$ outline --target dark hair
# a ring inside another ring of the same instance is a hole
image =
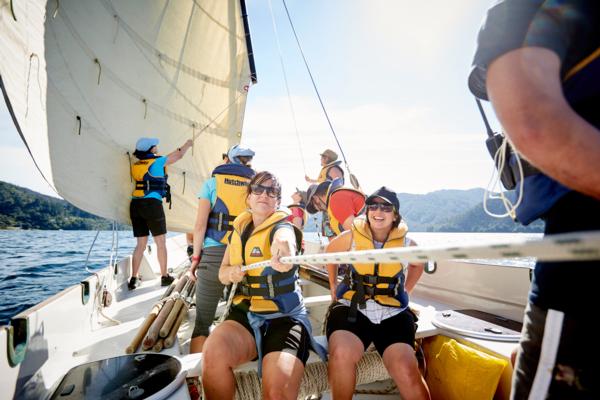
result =
[[[267,171],[263,171],[259,172],[252,178],[247,187],[247,197],[252,193],[251,186],[255,184],[261,184],[268,180],[273,180],[273,187],[278,189],[278,193],[277,200],[279,204],[281,200],[281,186],[277,178],[271,173]]]
[[[133,155],[140,160],[144,160],[150,158],[154,158],[154,153],[151,152],[151,151],[154,146],[151,147],[151,148],[146,151],[136,150],[134,151]]]
[[[394,211],[393,212],[396,219],[392,224],[392,228],[397,228],[402,219],[402,217],[400,213],[394,207]],[[370,224],[368,216],[368,212],[369,212],[368,208],[365,205],[365,214],[367,222],[367,224],[371,225]]]

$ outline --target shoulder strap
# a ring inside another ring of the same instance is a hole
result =
[[[250,222],[244,229],[240,237],[241,242],[242,246],[241,252],[243,264],[246,265],[245,254],[245,247],[248,240],[251,235],[252,231],[254,227],[252,222]]]

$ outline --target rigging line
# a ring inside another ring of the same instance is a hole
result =
[[[345,163],[345,164],[348,169],[348,163],[342,148],[332,124],[323,102],[317,87],[309,66],[307,60],[303,51],[297,34],[295,29],[285,0],[282,0],[288,19],[298,47],[305,65],[314,89],[329,126],[337,144]]]
[[[548,235],[541,239],[521,239],[508,242],[462,246],[417,246],[343,252],[281,257],[280,262],[286,264],[333,264],[378,263],[382,264],[403,261],[421,263],[431,260],[499,259],[522,257],[536,257],[537,261],[600,260],[600,231],[586,231],[562,234]],[[271,266],[271,259],[242,267],[242,271]]]
[[[92,50],[87,46],[76,30],[69,18],[63,13],[59,14],[65,25],[73,37],[79,44],[81,48],[91,60],[94,60],[96,57]],[[138,99],[144,99],[144,96],[128,85],[115,73],[107,67],[105,67],[107,77],[132,97]],[[148,105],[175,121],[187,125],[197,122],[184,116],[176,113],[151,101],[147,100]],[[62,52],[53,27],[50,28],[56,41],[63,60],[67,66],[66,58]],[[201,111],[199,111],[203,117],[208,119],[208,115]],[[214,134],[222,136],[219,131],[213,131]],[[97,116],[94,114],[99,124],[102,126]],[[71,74],[70,75],[72,80],[75,81]],[[81,90],[78,87],[78,89],[81,94]]]
[[[31,73],[32,61],[35,58],[37,61],[36,66],[37,64],[37,69],[36,78],[37,76],[38,89],[40,97],[40,104],[45,112],[45,105],[42,96],[42,87],[40,81],[39,69],[40,65],[39,56],[35,53],[31,53],[29,57],[29,64],[27,76],[26,91],[26,105],[25,118],[27,118],[29,109],[29,99],[30,77]]]
[[[281,47],[276,23],[272,6],[271,0],[269,0],[269,6],[271,14],[272,23],[275,35],[279,56],[280,63],[282,70],[286,90],[290,109],[292,116],[297,141],[303,167],[304,172],[305,176],[307,173],[304,156],[297,125],[297,121],[292,101],[285,67],[283,59]]]

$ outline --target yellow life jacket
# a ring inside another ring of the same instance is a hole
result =
[[[234,297],[233,304],[237,305],[243,301],[250,301],[249,311],[257,313],[289,312],[299,305],[302,301],[299,285],[297,285],[298,275],[298,268],[294,267],[290,271],[283,273],[276,271],[270,267],[249,270],[243,280],[238,285],[239,294]],[[261,224],[256,227],[251,227],[252,217],[250,212],[244,211],[233,222],[234,229],[229,246],[230,265],[246,265],[271,259],[271,242],[274,234],[273,230],[275,226],[283,223],[292,227],[296,233],[297,242],[297,249],[299,249],[302,236],[301,232],[290,223],[285,221],[289,214],[283,211],[276,211]],[[251,234],[246,231],[252,229]]]
[[[306,208],[304,204],[291,204],[286,207],[292,211],[293,211],[293,208],[298,208],[302,210],[303,212],[303,219],[302,226],[303,228],[306,224],[308,216],[307,215]],[[292,222],[292,217],[294,216],[290,216],[288,220],[291,222]]]
[[[324,182],[327,180],[333,180],[333,178],[328,175],[330,170],[334,167],[338,167],[341,170],[342,174],[341,180],[344,181],[344,172],[341,166],[341,161],[335,161],[330,163],[329,163],[323,167],[322,168],[317,179],[318,183]]]
[[[362,263],[356,263],[352,265],[349,274],[345,279],[338,290],[338,297],[349,300],[356,304],[363,304],[368,299],[372,299],[381,305],[396,307],[406,307],[408,303],[408,296],[404,288],[404,281],[403,264],[399,262],[394,264]],[[375,248],[370,228],[365,217],[359,217],[354,220],[352,227],[352,238],[355,250],[371,250]],[[409,227],[402,221],[397,228],[393,228],[382,248],[404,247],[405,237]]]
[[[166,197],[168,190],[167,180],[168,178],[166,165],[164,168],[164,176],[154,176],[150,174],[149,170],[151,166],[159,157],[155,157],[153,158],[139,160],[132,165],[131,170],[131,174],[136,183],[134,191],[132,192],[132,196],[141,198],[152,192],[156,192],[162,197]]]
[[[351,188],[347,188],[341,187],[334,188],[334,185],[331,185],[328,191],[326,199],[327,208],[327,212],[329,219],[329,225],[331,229],[335,234],[337,236],[344,231],[343,225],[341,224],[345,221],[338,221],[334,215],[331,208],[330,199],[332,195],[336,192],[344,190],[354,192],[360,194],[364,200],[365,196],[362,192]],[[359,215],[364,211],[364,206],[363,209],[356,214]]]
[[[238,164],[225,164],[217,167],[212,174],[216,182],[216,200],[214,205],[212,205],[208,220],[207,230],[205,235],[226,245],[233,229],[232,221],[246,209],[246,202],[247,186],[255,172],[251,168]]]

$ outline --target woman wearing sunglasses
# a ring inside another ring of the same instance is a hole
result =
[[[399,262],[395,264],[352,264],[342,283],[338,285],[336,264],[327,265],[333,303],[328,316],[326,330],[329,346],[329,362],[328,367],[329,381],[334,399],[351,399],[355,388],[356,367],[366,348],[373,342],[390,375],[394,380],[403,399],[426,399],[430,397],[425,381],[419,371],[414,349],[416,317],[408,307],[409,302],[408,293],[414,288],[424,269],[424,265]],[[399,213],[399,201],[395,192],[385,187],[381,187],[366,199],[366,217],[359,217],[354,220],[351,229],[344,232],[330,242],[326,252],[335,252],[409,246],[417,244],[406,237],[407,227]],[[405,277],[404,268],[408,271]]]
[[[302,233],[286,220],[288,213],[278,210],[281,198],[281,188],[276,178],[267,171],[256,174],[247,188],[247,210],[239,215],[233,222],[234,229],[219,272],[219,279],[224,284],[238,283],[237,290],[230,312],[225,321],[216,328],[207,339],[203,357],[202,380],[207,399],[233,399],[235,390],[233,368],[258,357],[262,381],[263,398],[283,398],[296,399],[308,354],[312,344],[310,325],[298,282],[298,266],[279,263],[280,257],[295,254],[302,239]],[[243,272],[240,266],[268,260],[272,261],[270,266]]]

